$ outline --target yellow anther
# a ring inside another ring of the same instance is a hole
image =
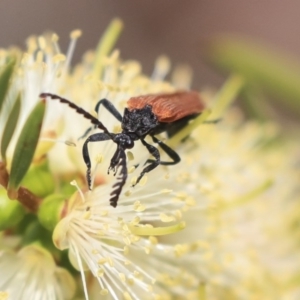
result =
[[[77,39],[82,35],[82,31],[77,29],[78,30],[73,30],[70,34],[70,38],[73,39]]]
[[[173,216],[168,216],[167,214],[161,213],[160,216],[160,220],[163,222],[170,222],[175,221],[175,217]]]

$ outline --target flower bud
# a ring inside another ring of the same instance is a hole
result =
[[[14,226],[18,224],[21,221],[25,214],[25,210],[21,204],[17,201],[9,199],[4,188],[0,188],[0,231]]]
[[[50,196],[45,198],[39,208],[38,214],[38,218],[43,227],[44,227],[49,230],[52,231],[61,218],[66,202],[66,197],[62,195],[56,194]]]
[[[35,165],[30,168],[22,182],[22,186],[26,187],[27,188],[34,194],[39,197],[44,197],[48,195],[54,191],[54,181],[46,163],[42,163],[44,164]]]

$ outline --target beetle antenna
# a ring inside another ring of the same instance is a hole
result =
[[[86,111],[72,102],[66,99],[54,94],[48,93],[42,93],[41,92],[40,97],[43,98],[49,97],[54,100],[58,100],[63,103],[67,104],[72,108],[76,110],[76,112],[82,115],[87,119],[91,121],[91,123],[97,126],[97,128],[101,129],[102,130],[106,133],[111,136],[109,132],[105,126],[96,118]]]
[[[128,174],[127,171],[127,167],[125,151],[123,149],[119,149],[119,162],[117,166],[117,170],[120,166],[121,167],[119,175],[121,176],[117,177],[117,181],[113,186],[113,190],[110,195],[111,195],[110,201],[110,205],[116,208],[118,200],[123,187],[125,185]]]
[[[91,162],[88,149],[88,144],[91,142],[96,142],[105,141],[110,139],[115,135],[113,134],[101,133],[97,133],[92,135],[87,138],[83,145],[82,152],[83,158],[85,163],[87,167],[87,171],[86,175],[89,189],[91,190]]]

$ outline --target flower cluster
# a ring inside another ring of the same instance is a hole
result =
[[[0,214],[0,299],[97,299],[101,296],[110,299],[298,299],[300,292],[297,282],[300,260],[297,241],[298,233],[299,164],[300,160],[295,143],[280,140],[280,130],[273,124],[262,124],[246,121],[238,109],[224,110],[222,91],[209,95],[203,92],[201,96],[209,109],[170,140],[164,133],[159,137],[177,151],[182,161],[175,166],[158,166],[133,187],[149,155],[140,142],[127,153],[127,166],[129,175],[116,208],[109,206],[109,200],[115,177],[107,171],[115,145],[110,141],[90,144],[90,154],[92,165],[92,191],[88,190],[85,178],[86,169],[81,155],[85,133],[92,124],[66,105],[47,98],[43,123],[29,168],[18,187],[17,196],[18,202],[7,198],[7,192],[20,171],[14,171],[14,161],[19,145],[19,136],[26,136],[22,131],[33,110],[40,102],[40,92],[58,93],[91,113],[99,99],[107,98],[121,113],[130,97],[147,94],[170,93],[179,89],[190,90],[191,70],[185,66],[176,67],[169,81],[165,81],[171,67],[168,57],[159,57],[151,77],[144,75],[138,62],[121,60],[119,50],[106,53],[109,31],[103,38],[98,51],[86,53],[82,61],[72,69],[70,64],[79,31],[71,33],[71,43],[66,56],[60,52],[57,34],[28,38],[26,52],[13,49],[0,51],[0,66],[4,70],[10,57],[16,57],[14,71],[0,117],[3,128],[10,120],[5,117],[14,111],[14,100],[20,94],[22,103],[16,128],[6,151],[1,150],[0,195],[2,210]],[[102,107],[97,116],[111,132],[121,132],[120,123]],[[222,89],[238,89],[241,81],[233,76]],[[203,121],[208,120],[221,116],[222,121],[212,125]],[[109,29],[113,32],[120,25],[118,21]],[[35,202],[35,206],[26,206],[28,199]],[[76,287],[76,282],[82,281],[82,288]]]

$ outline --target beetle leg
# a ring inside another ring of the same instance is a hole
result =
[[[145,141],[142,138],[141,140],[142,144],[146,147],[150,154],[155,157],[156,160],[152,160],[150,164],[146,167],[143,169],[136,182],[133,186],[135,186],[142,178],[145,174],[146,173],[151,171],[155,168],[160,164],[160,156],[159,152],[157,148],[149,144]]]
[[[111,206],[116,207],[119,197],[124,185],[125,185],[128,174],[127,172],[126,155],[124,150],[122,149],[118,149],[119,153],[118,152],[118,157],[119,163],[118,161],[117,170],[120,166],[120,170],[118,178],[117,176],[117,181],[113,186],[113,190],[110,195],[111,197],[109,201]]]
[[[98,114],[100,107],[100,105],[102,105],[120,122],[122,122],[122,116],[112,103],[108,100],[106,99],[102,99],[96,104],[95,109],[95,110]]]
[[[151,136],[153,140],[153,142],[157,143],[173,161],[160,161],[159,165],[174,165],[180,162],[180,156],[171,148],[160,140],[155,137],[156,136]],[[154,160],[148,159],[145,164],[154,162]]]
[[[111,136],[105,133],[97,133],[92,135],[87,138],[83,145],[82,152],[84,161],[87,167],[87,171],[86,176],[88,184],[89,189],[91,190],[91,163],[89,154],[88,149],[88,143],[91,142],[95,142],[109,140],[111,139]]]
[[[122,122],[122,117],[120,113],[119,112],[109,100],[105,99],[102,99],[96,104],[95,109],[95,110],[97,113],[98,114],[100,107],[100,105],[103,105],[118,121]],[[97,126],[92,126],[88,128],[82,136],[78,138],[78,140],[82,139],[88,136],[88,135],[92,130],[97,129]]]
[[[98,126],[92,126],[90,127],[85,131],[83,135],[78,138],[78,140],[80,140],[86,138],[91,131],[98,128],[96,127]]]
[[[120,148],[118,144],[118,147],[116,151],[111,159],[110,166],[109,166],[107,174],[109,174],[111,169],[114,173],[114,177],[116,175],[118,166],[120,161],[122,152],[124,152],[124,149]]]

